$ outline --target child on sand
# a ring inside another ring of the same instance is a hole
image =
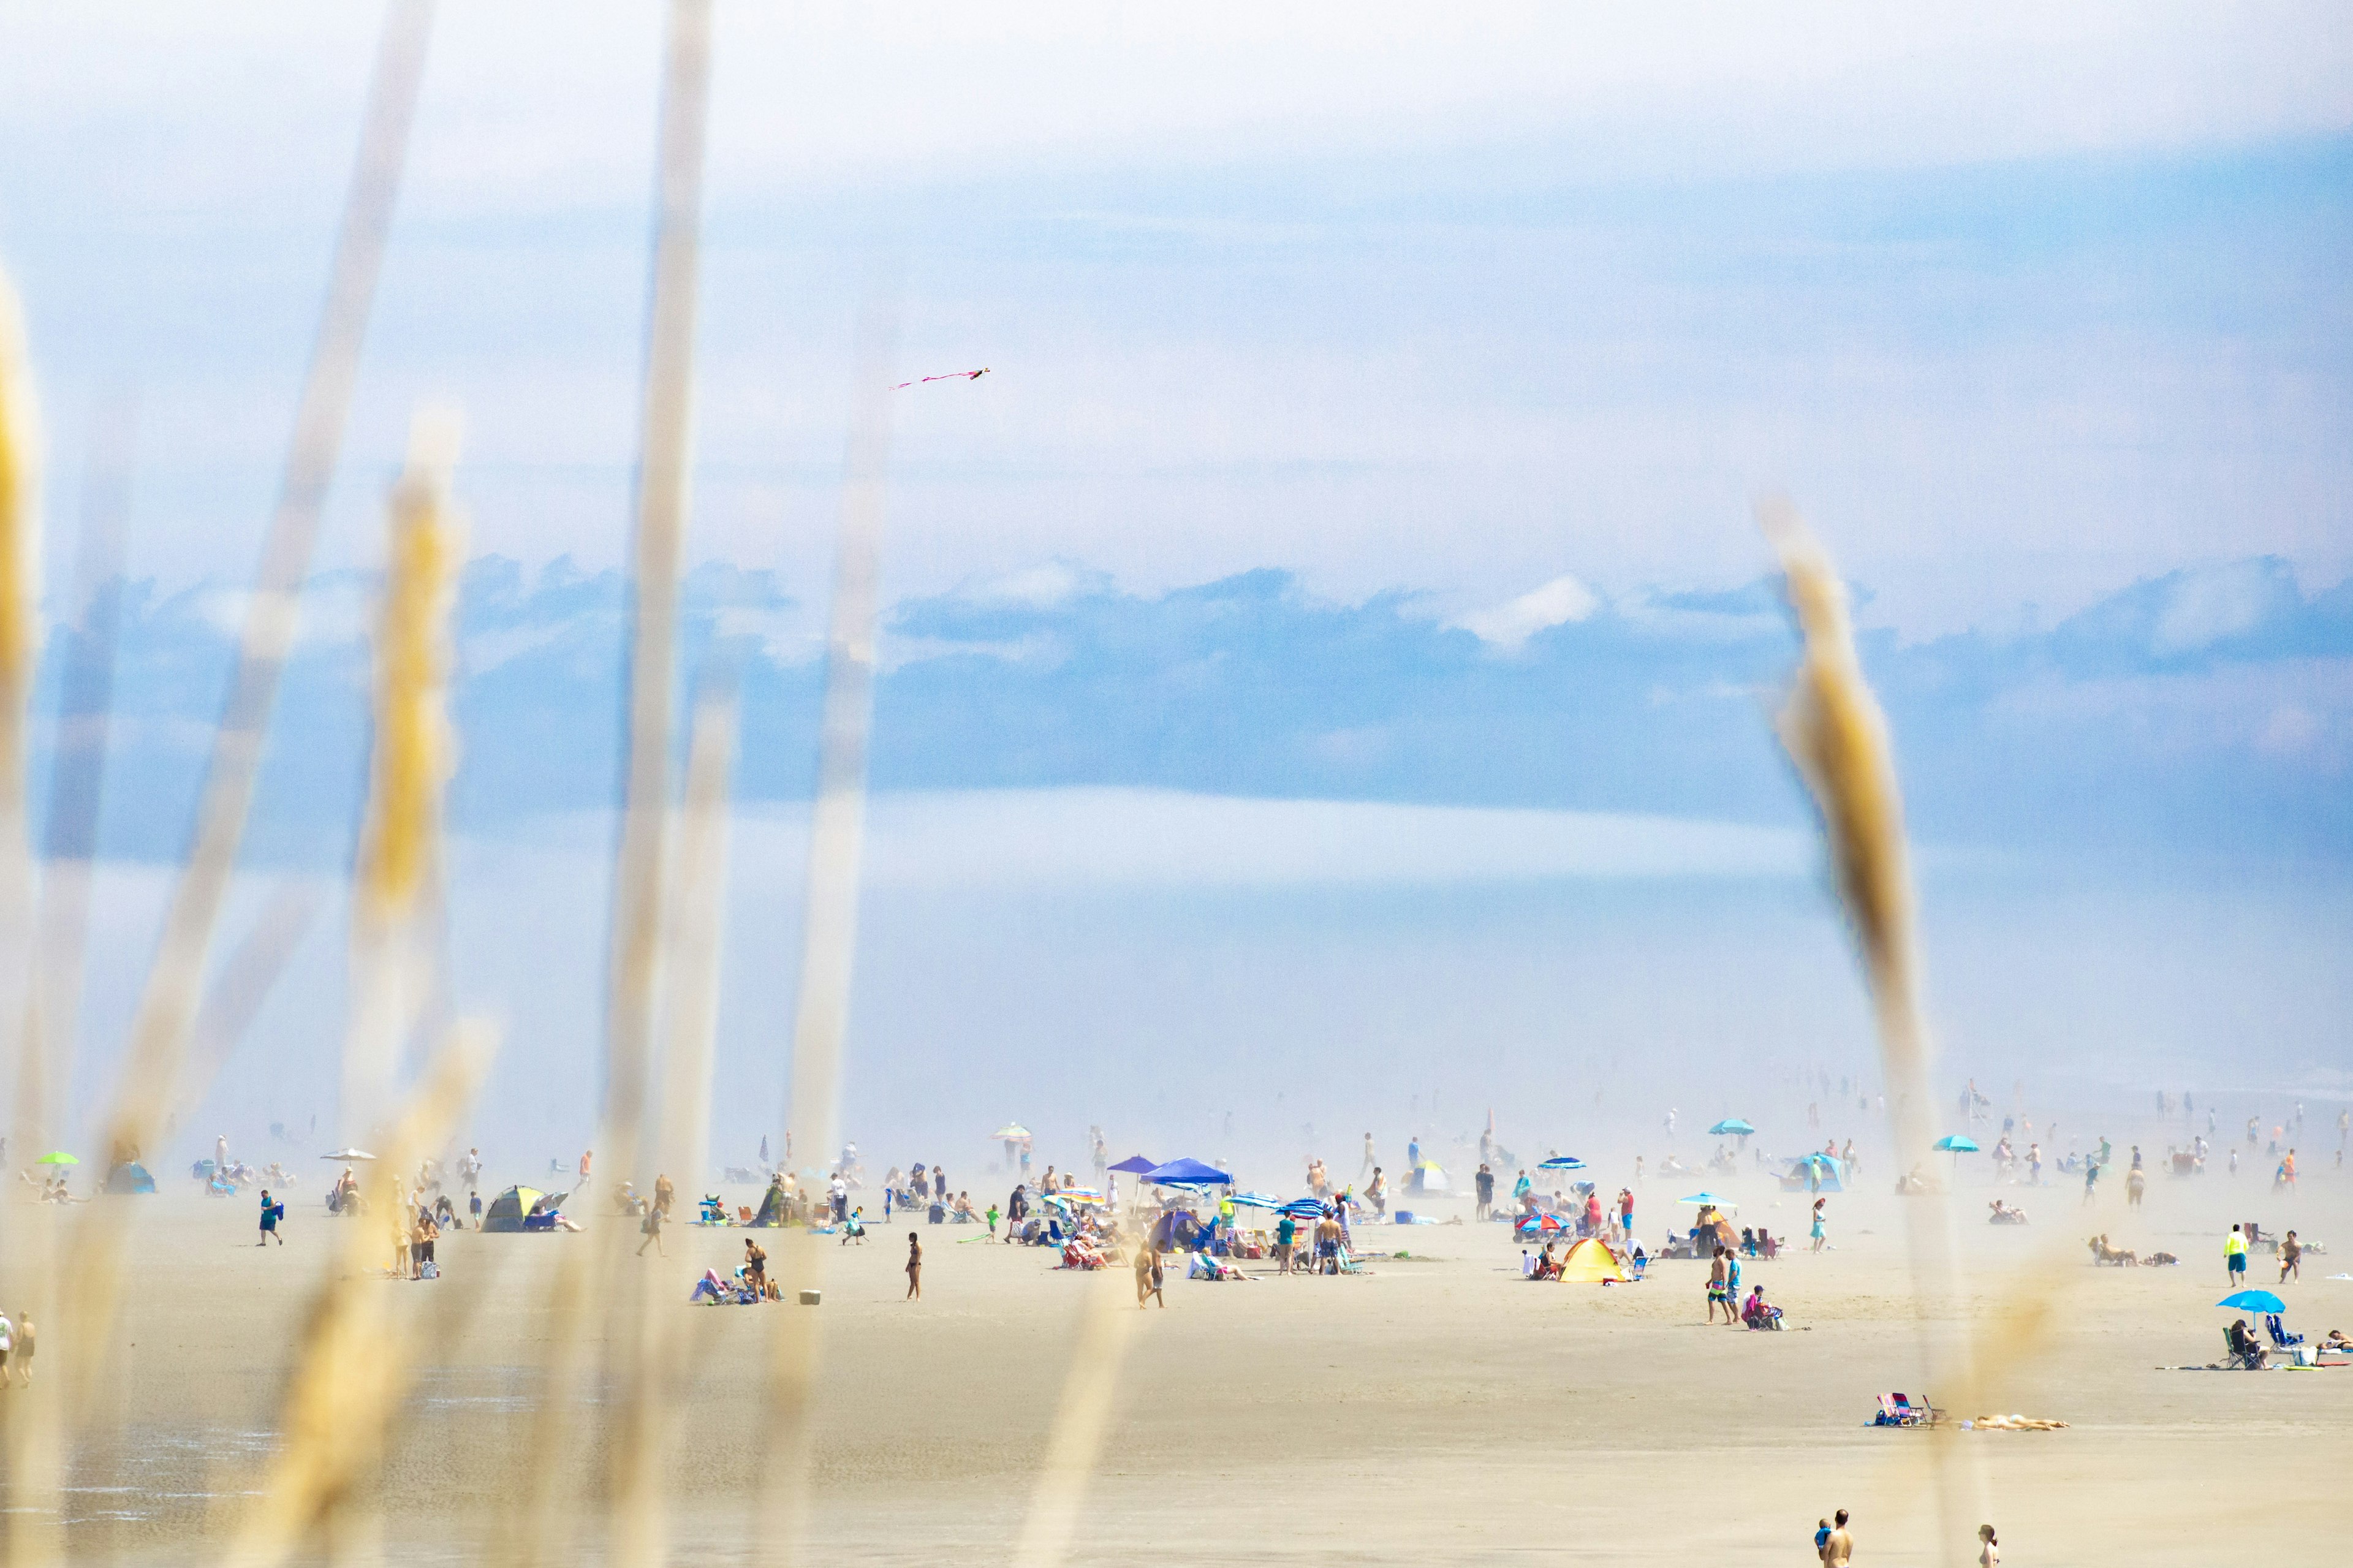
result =
[[[1138,1248],[1134,1266],[1139,1310],[1143,1309],[1148,1300],[1157,1297],[1164,1310],[1166,1304],[1163,1289],[1163,1269],[1158,1252],[1148,1243]]]
[[[910,1250],[905,1268],[910,1281],[905,1300],[920,1300],[921,1294],[920,1279],[922,1265],[922,1251],[918,1232],[912,1230],[908,1234]]]

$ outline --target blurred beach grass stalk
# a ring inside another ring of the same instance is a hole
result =
[[[302,386],[280,489],[240,633],[228,695],[213,739],[192,847],[174,889],[104,1125],[101,1169],[153,1151],[175,1089],[220,913],[234,871],[325,500],[338,460],[422,81],[434,10],[432,0],[392,0],[386,10],[319,330]],[[68,1400],[90,1384],[107,1354],[121,1282],[126,1208],[95,1204],[78,1216],[62,1279],[63,1314],[76,1331],[61,1346]]]
[[[52,1131],[43,1109],[49,1091],[42,1069],[43,1043],[32,1004],[33,873],[27,808],[26,735],[37,646],[42,433],[20,301],[6,272],[0,268],[0,1019],[8,1030],[7,1057],[16,1091],[10,1132],[22,1157],[32,1157],[32,1142]],[[61,1543],[57,1510],[60,1476],[58,1393],[50,1387],[7,1415],[8,1554],[11,1563],[46,1563],[59,1560]],[[12,1262],[26,1267],[41,1295],[36,1324],[48,1318],[51,1215],[0,1216],[0,1244]]]
[[[1925,1321],[1936,1310],[1965,1310],[1947,1206],[1931,1167],[1934,1131],[1931,1047],[1920,991],[1915,904],[1901,796],[1887,723],[1860,667],[1844,584],[1821,545],[1788,501],[1775,498],[1758,505],[1759,524],[1780,559],[1788,595],[1803,640],[1803,653],[1777,725],[1779,739],[1803,778],[1821,816],[1836,886],[1863,959],[1880,1039],[1899,1175],[1916,1171],[1931,1177],[1929,1189],[1905,1199],[1905,1211],[1915,1290]],[[1968,1541],[1984,1512],[1982,1478],[1973,1451],[1957,1455],[1951,1436],[1932,1433],[1944,1541]],[[1978,1397],[1971,1343],[1966,1323],[1948,1334],[1923,1329],[1937,1399],[1956,1409],[1973,1406]]]
[[[787,1116],[787,1152],[819,1169],[834,1156],[840,1068],[853,977],[879,616],[881,552],[892,415],[890,376],[897,330],[895,291],[879,279],[861,313],[828,631],[816,798],[813,804]],[[798,1563],[806,1553],[813,1442],[811,1405],[821,1326],[818,1313],[791,1305],[804,1289],[822,1289],[826,1249],[805,1237],[803,1246],[779,1248],[778,1271],[788,1309],[771,1329],[766,1451],[760,1471],[759,1535],[768,1561]]]
[[[712,21],[710,0],[671,0],[668,12],[659,141],[651,300],[642,389],[636,518],[629,584],[632,601],[623,808],[615,850],[599,1151],[607,1171],[627,1180],[653,1144],[650,1094],[655,1023],[661,1006],[669,887],[679,578],[689,507],[701,223],[707,132]],[[606,1224],[559,1258],[533,1446],[543,1461],[525,1468],[517,1505],[503,1515],[491,1559],[521,1565],[569,1559],[572,1530],[558,1507],[563,1456],[578,1432],[571,1404],[590,1321],[601,1312],[607,1343],[622,1347],[624,1388],[635,1384],[629,1348],[646,1314],[634,1291],[617,1288],[630,1258],[625,1226]],[[631,1542],[629,1561],[659,1560],[660,1470],[641,1473],[628,1447],[650,1412],[640,1406],[622,1417],[604,1492],[607,1544]]]

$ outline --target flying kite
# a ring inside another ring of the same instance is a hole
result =
[[[975,380],[989,373],[989,366],[975,370],[924,377],[908,383],[897,384],[893,390],[904,389],[909,386],[940,381],[957,379]]]

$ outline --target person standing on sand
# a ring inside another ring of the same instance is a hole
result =
[[[1714,1247],[1706,1291],[1707,1306],[1707,1322],[1714,1323],[1718,1304],[1724,1304],[1728,1321],[1736,1318],[1725,1294],[1726,1283],[1725,1250],[1720,1244]]]
[[[1633,1236],[1634,1199],[1630,1188],[1621,1188],[1618,1202],[1622,1237],[1630,1247]]]
[[[1848,1530],[1849,1511],[1841,1508],[1834,1516],[1834,1526],[1822,1549],[1822,1561],[1826,1568],[1845,1568],[1852,1561],[1854,1546],[1853,1539]]]
[[[1482,1222],[1488,1219],[1492,1212],[1494,1183],[1493,1173],[1487,1164],[1482,1163],[1475,1176],[1476,1201],[1474,1210],[1474,1220]]]
[[[1165,1310],[1164,1277],[1159,1253],[1148,1242],[1138,1248],[1135,1268],[1139,1310],[1143,1309],[1148,1300],[1156,1299]]]
[[[268,1189],[263,1189],[260,1194],[259,1240],[256,1245],[265,1247],[274,1239],[282,1247],[282,1237],[278,1235],[278,1223],[283,1212],[282,1205],[275,1204]]]
[[[1998,1568],[2000,1558],[1995,1529],[1990,1523],[1981,1524],[1978,1533],[1981,1547],[1978,1561],[1980,1568]]]
[[[590,1183],[593,1157],[593,1150],[585,1150],[578,1163],[578,1185],[585,1198]]]
[[[2239,1224],[2233,1224],[2224,1244],[2227,1279],[2233,1289],[2242,1284],[2247,1266],[2247,1247]]]
[[[1810,1235],[1812,1253],[1818,1254],[1824,1250],[1826,1244],[1826,1198],[1817,1198],[1813,1205]]]
[[[912,1230],[908,1233],[909,1255],[905,1268],[909,1280],[908,1291],[904,1300],[921,1300],[922,1249],[918,1232]]]
[[[1365,1134],[1363,1155],[1358,1180],[1363,1181],[1367,1173],[1377,1169],[1377,1157],[1373,1135],[1368,1131]],[[2340,1143],[2342,1141],[2342,1129],[2340,1125]]]

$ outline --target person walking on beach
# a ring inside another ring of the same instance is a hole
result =
[[[1363,1181],[1367,1173],[1377,1169],[1377,1157],[1373,1135],[1368,1131],[1365,1134],[1363,1155],[1358,1180]]]
[[[585,1198],[590,1181],[593,1158],[593,1150],[585,1150],[578,1163],[578,1186]]]
[[[909,1281],[907,1295],[903,1300],[921,1300],[922,1249],[918,1232],[912,1230],[908,1234],[909,1254],[905,1268]]]
[[[1476,1199],[1473,1220],[1484,1222],[1492,1214],[1494,1182],[1494,1175],[1487,1164],[1482,1163],[1475,1176]]]
[[[1149,1300],[1157,1299],[1164,1310],[1166,1306],[1163,1270],[1158,1252],[1148,1242],[1138,1248],[1134,1266],[1139,1310],[1143,1309]]]
[[[2081,1207],[2091,1205],[2095,1200],[2095,1186],[2101,1168],[2100,1161],[2095,1158],[2086,1161],[2084,1191]]]
[[[1989,1522],[1980,1526],[1978,1536],[1981,1545],[1978,1560],[1980,1568],[1998,1568],[2000,1559],[1996,1531]]]
[[[2233,1224],[2224,1242],[2224,1249],[2228,1281],[2234,1289],[2242,1284],[2246,1271],[2247,1247],[2239,1224]]]
[[[1818,1254],[1826,1248],[1826,1198],[1817,1198],[1813,1205],[1810,1236],[1812,1252]]]
[[[2284,1282],[2293,1275],[2300,1279],[2300,1258],[2302,1250],[2295,1230],[2289,1229],[2278,1247],[2278,1259],[2280,1266],[2279,1282]]]
[[[1621,1187],[1618,1201],[1621,1236],[1630,1245],[1633,1233],[1634,1199],[1630,1188]]]
[[[16,1322],[15,1348],[11,1357],[20,1385],[28,1386],[31,1381],[32,1363],[36,1346],[36,1325],[28,1314],[20,1316]]]
[[[667,1210],[660,1203],[649,1204],[640,1225],[643,1237],[635,1256],[641,1257],[648,1245],[655,1246],[659,1257],[666,1257],[666,1251],[661,1245],[661,1231],[667,1217]]]
[[[260,1238],[256,1245],[265,1247],[274,1239],[282,1247],[282,1237],[278,1235],[278,1224],[283,1214],[283,1205],[274,1202],[268,1189],[262,1189],[260,1195],[259,1231]]]
[[[1719,1303],[1724,1306],[1727,1321],[1737,1321],[1733,1307],[1726,1295],[1726,1266],[1725,1250],[1720,1244],[1714,1247],[1707,1286],[1707,1321],[1713,1324]]]

